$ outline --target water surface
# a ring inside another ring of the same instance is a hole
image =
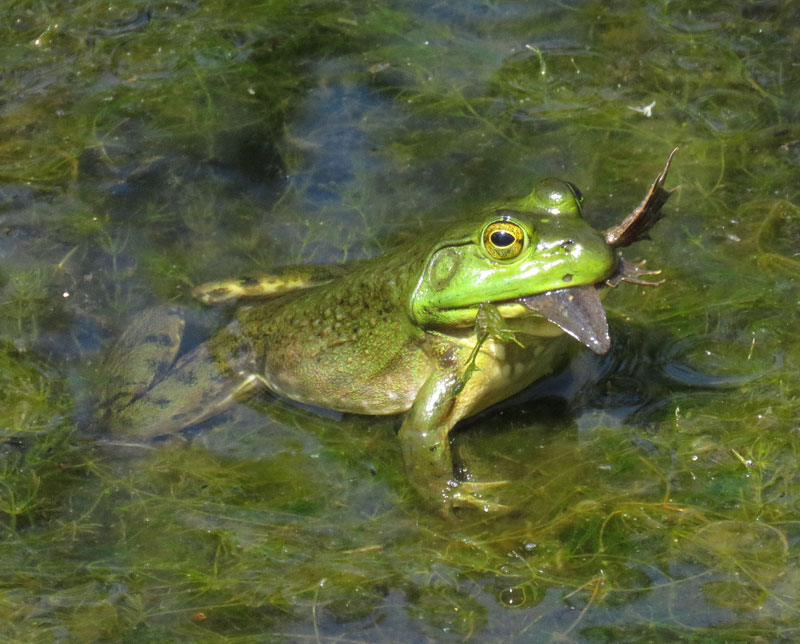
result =
[[[0,31],[0,191],[0,632],[8,642],[789,642],[797,640],[799,564],[800,296],[800,126],[800,12],[795,3],[767,0],[744,2],[349,2],[36,2],[22,0],[6,10]],[[514,510],[501,516],[472,513],[448,522],[422,506],[404,476],[394,419],[323,416],[265,397],[181,442],[126,446],[87,430],[88,387],[97,380],[100,351],[142,307],[170,301],[194,306],[204,330],[219,319],[191,302],[190,288],[200,282],[295,263],[337,262],[375,255],[443,219],[455,219],[489,201],[526,194],[537,179],[551,174],[574,182],[584,192],[586,217],[601,230],[620,220],[640,200],[672,147],[680,146],[668,185],[680,184],[652,238],[625,252],[663,270],[666,284],[654,290],[623,285],[606,298],[614,344],[608,357],[579,356],[567,371],[468,423],[453,436],[456,455],[477,478],[510,480],[497,496]]]

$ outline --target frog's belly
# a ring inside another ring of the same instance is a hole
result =
[[[573,345],[578,346],[572,339],[563,335],[551,338],[539,338],[521,335],[517,337],[525,347],[508,343],[486,342],[476,361],[476,369],[459,397],[459,409],[456,413],[459,418],[470,416],[523,390],[537,380],[548,375],[563,364],[571,354],[570,349]]]
[[[402,413],[410,409],[418,392],[431,372],[432,361],[417,347],[404,346],[393,354],[379,359],[373,354],[367,365],[361,353],[349,355],[344,351],[333,348],[318,354],[306,354],[298,350],[288,356],[285,348],[268,355],[265,362],[263,377],[272,391],[293,400],[342,412],[372,415],[382,415]]]
[[[410,409],[419,391],[429,376],[441,370],[441,366],[417,346],[408,343],[383,360],[370,360],[369,364],[334,348],[324,352],[306,354],[296,349],[288,353],[285,346],[266,358],[263,376],[272,391],[293,400],[342,412],[375,415],[404,413]],[[500,343],[490,339],[485,342],[475,361],[475,368],[458,397],[456,414],[460,418],[471,415],[522,390],[536,380],[552,372],[569,354],[568,346],[575,342],[564,336],[548,338],[519,335],[524,347],[511,343]],[[460,376],[466,370],[472,349],[471,342],[452,345],[459,357],[452,356]]]

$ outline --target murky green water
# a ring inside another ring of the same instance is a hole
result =
[[[794,2],[316,2],[37,2],[22,0],[5,9],[0,24],[0,568],[0,638],[14,642],[794,642],[800,629],[800,375],[800,113],[800,8]],[[99,351],[137,310],[165,300],[191,304],[190,288],[201,281],[298,262],[331,262],[373,255],[436,222],[501,197],[526,193],[536,178],[557,174],[583,189],[587,216],[601,230],[631,211],[675,144],[681,147],[668,183],[681,186],[652,237],[625,255],[645,257],[669,280],[656,290],[622,286],[607,297],[615,346],[604,359],[582,355],[567,372],[469,423],[453,437],[456,453],[478,478],[511,480],[497,495],[515,510],[503,516],[468,514],[447,522],[420,505],[403,473],[394,419],[326,417],[266,398],[241,407],[230,421],[198,432],[185,444],[122,445],[87,432],[88,386],[98,378]]]

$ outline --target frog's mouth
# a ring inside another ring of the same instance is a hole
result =
[[[557,289],[517,299],[516,302],[537,313],[560,328],[599,355],[603,355],[610,349],[610,339],[606,314],[600,298],[600,292],[605,285],[614,288],[622,281],[644,286],[659,286],[664,280],[655,281],[642,279],[643,276],[659,274],[661,272],[644,269],[645,262],[633,263],[620,258],[615,272],[601,283]]]
[[[605,354],[610,349],[610,339],[606,316],[599,294],[604,285],[615,287],[622,281],[639,285],[652,286],[661,285],[663,281],[649,281],[641,278],[648,275],[655,275],[661,272],[646,270],[643,262],[637,264],[619,258],[616,271],[601,283],[557,289],[517,299],[516,302],[544,317],[599,355]],[[678,148],[674,148],[663,169],[656,178],[643,201],[621,223],[604,232],[606,243],[615,249],[627,246],[641,239],[647,238],[648,231],[664,216],[660,209],[676,189],[664,190],[664,183],[674,155]]]

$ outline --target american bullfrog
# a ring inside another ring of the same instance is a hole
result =
[[[594,230],[582,217],[580,192],[571,184],[551,179],[541,182],[524,198],[490,206],[449,225],[432,227],[387,254],[348,266],[288,268],[266,276],[213,283],[199,287],[194,293],[207,304],[241,299],[231,322],[202,344],[179,356],[184,320],[179,308],[150,310],[128,329],[107,356],[106,367],[114,373],[102,395],[99,419],[116,433],[144,439],[174,433],[217,415],[231,404],[264,389],[295,401],[342,412],[373,415],[405,414],[399,433],[408,478],[423,497],[447,511],[456,506],[493,507],[482,492],[501,483],[456,480],[448,435],[457,422],[513,395],[555,369],[578,341],[601,354],[611,345],[599,292],[622,281],[651,284],[640,277],[654,273],[620,259],[617,248],[638,240],[660,217],[660,207],[671,192],[662,189],[669,161],[644,200],[624,222],[603,234]]]

